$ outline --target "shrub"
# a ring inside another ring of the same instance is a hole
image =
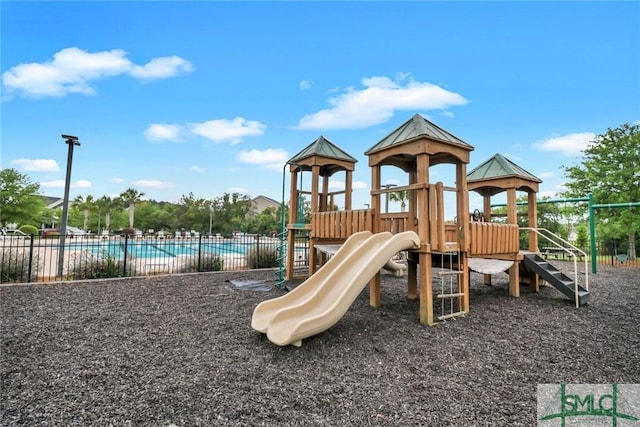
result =
[[[19,230],[28,235],[33,236],[37,236],[38,234],[38,230],[36,226],[30,225],[26,224],[28,225],[23,225],[19,227]]]
[[[117,258],[110,254],[105,254],[97,255],[85,250],[85,251],[74,253],[70,256],[68,267],[68,274],[74,280],[122,277],[125,276],[134,276],[137,274],[133,257],[127,256],[127,272],[124,271],[124,261]]]
[[[247,266],[251,269],[270,268],[278,266],[278,260],[277,249],[272,247],[263,247],[257,246],[249,249],[246,256],[247,258]]]
[[[37,253],[33,255],[30,272],[29,269],[29,251],[21,248],[3,248],[0,258],[0,283],[4,283],[27,282],[29,278],[29,271],[33,280],[36,278],[38,269],[40,264],[40,260]]]
[[[205,253],[203,252],[200,256],[200,267],[198,271],[198,256],[189,257],[185,263],[181,267],[179,271],[183,273],[190,272],[194,272],[201,271],[199,272],[214,271],[222,271],[224,266],[224,261],[221,257],[214,253]]]

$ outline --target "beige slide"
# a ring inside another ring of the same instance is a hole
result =
[[[420,242],[416,233],[409,231],[394,235],[388,232],[374,234],[361,241],[362,236],[355,237],[358,233],[350,238],[325,266],[299,286],[305,289],[292,297],[288,295],[261,303],[255,308],[251,327],[261,332],[266,332],[268,339],[276,345],[283,346],[291,344],[298,346],[302,345],[302,340],[326,330],[338,322],[370,280],[382,269],[397,252],[418,247]],[[313,289],[306,289],[307,282],[313,280]],[[358,239],[357,243],[348,244],[353,239]]]
[[[367,239],[373,235],[368,230],[351,235],[345,243],[336,248],[331,257],[318,271],[301,284],[283,296],[265,301],[259,304],[254,310],[252,318],[252,328],[262,333],[266,333],[270,321],[277,311],[285,307],[293,306],[312,297],[320,288],[320,284],[326,277],[346,256],[352,252]]]

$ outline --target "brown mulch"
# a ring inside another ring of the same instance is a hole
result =
[[[239,290],[227,280],[236,279],[276,281],[274,271],[208,273],[86,282],[10,286],[0,288],[0,425],[83,426],[87,425],[200,426],[530,426],[536,423],[536,385],[544,383],[640,383],[640,269],[600,267],[597,275],[590,276],[592,295],[590,305],[577,309],[554,288],[544,287],[536,295],[523,286],[521,298],[507,297],[508,276],[494,275],[494,286],[483,285],[481,274],[472,274],[470,314],[429,328],[418,323],[418,302],[405,299],[406,277],[383,276],[382,307],[369,307],[367,287],[336,326],[304,341],[302,347],[277,347],[249,326],[253,309],[261,301],[284,294],[279,290],[260,292]]]

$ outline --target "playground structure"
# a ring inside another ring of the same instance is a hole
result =
[[[416,113],[407,121],[365,152],[371,171],[371,203],[368,209],[353,210],[351,202],[352,178],[356,160],[322,136],[289,160],[290,192],[286,276],[288,280],[301,277],[295,275],[294,248],[300,233],[309,233],[309,278],[291,293],[258,305],[254,311],[252,326],[278,345],[301,345],[301,340],[327,329],[337,322],[368,282],[370,293],[370,304],[375,307],[381,304],[380,271],[399,250],[407,252],[407,298],[419,300],[419,318],[421,323],[431,325],[469,312],[469,269],[485,274],[485,283],[490,283],[492,274],[509,271],[509,295],[519,297],[521,283],[527,283],[537,292],[541,277],[557,288],[579,306],[589,301],[588,284],[583,288],[549,264],[539,255],[536,210],[536,195],[540,180],[500,155],[496,155],[467,174],[472,146]],[[529,248],[521,252],[516,213],[516,191],[526,191],[528,195]],[[383,196],[401,191],[408,195],[408,211],[390,213],[381,209]],[[491,222],[491,197],[503,191],[507,193],[507,224]],[[442,164],[452,165],[455,170],[455,183],[448,186],[441,182],[430,183],[430,167]],[[382,185],[382,167],[396,167],[406,174],[408,184],[403,186]],[[469,191],[475,191],[483,196],[484,213],[469,213]],[[345,173],[345,191],[329,192],[329,178],[338,172]],[[445,191],[455,198],[455,219],[445,220]],[[302,221],[300,205],[307,194],[310,198],[310,222]],[[311,191],[304,192],[299,187],[302,172],[311,172]],[[335,196],[344,196],[344,211],[335,210]],[[441,310],[438,316],[433,312],[436,306]]]

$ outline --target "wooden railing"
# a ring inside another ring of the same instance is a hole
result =
[[[448,242],[458,242],[459,238],[458,237],[458,225],[454,223],[447,222],[444,226],[445,228],[445,241]]]
[[[312,228],[312,232],[311,237],[321,239],[346,239],[354,233],[362,231],[372,230],[373,224],[373,210],[368,209],[366,210],[338,211],[322,212],[312,214],[311,220]]]
[[[471,240],[470,251],[470,255],[514,254],[519,252],[519,229],[517,225],[513,224],[504,224],[481,222],[470,222],[470,234]]]
[[[409,215],[407,212],[401,212],[397,213],[386,213],[380,215],[381,227],[380,231],[386,231],[390,232],[394,234],[410,230],[413,230],[409,225],[408,221]]]

